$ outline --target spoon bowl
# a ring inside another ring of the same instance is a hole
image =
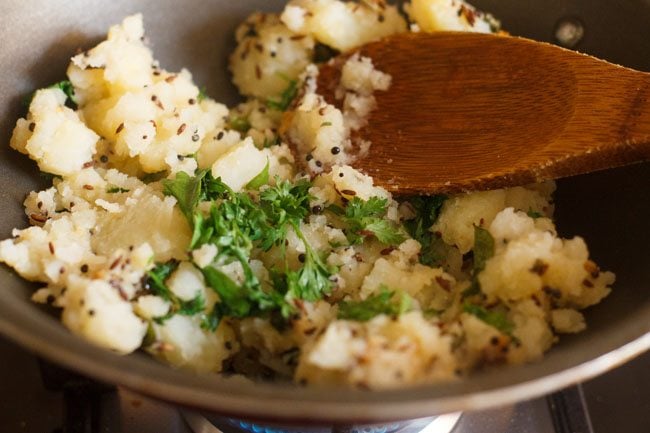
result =
[[[650,159],[650,75],[552,45],[517,37],[471,33],[442,32],[433,34],[415,33],[400,34],[362,47],[359,54],[372,59],[375,68],[392,76],[392,85],[386,92],[376,92],[377,107],[370,115],[367,126],[359,131],[357,137],[372,143],[367,155],[356,160],[353,165],[371,175],[377,184],[399,194],[431,194],[493,189],[570,176]],[[340,67],[352,52],[321,66],[318,82],[319,91],[331,102],[340,76]]]

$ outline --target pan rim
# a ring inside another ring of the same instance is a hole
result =
[[[295,423],[364,423],[410,419],[460,411],[488,409],[538,397],[591,378],[610,370],[650,349],[650,331],[647,327],[624,344],[593,358],[567,368],[497,387],[469,392],[437,396],[435,392],[443,388],[439,385],[380,391],[347,390],[343,395],[334,388],[299,388],[295,386],[264,384],[243,385],[211,373],[210,377],[172,368],[142,354],[122,356],[92,345],[63,328],[54,318],[35,310],[16,298],[7,300],[8,311],[0,317],[0,333],[26,348],[55,362],[98,380],[124,387],[146,396],[203,412],[260,420]],[[518,367],[524,371],[541,363],[496,369],[502,373]],[[19,311],[22,307],[39,313],[26,317]],[[34,328],[42,330],[49,326],[48,333],[34,332]],[[20,322],[11,319],[22,316]]]

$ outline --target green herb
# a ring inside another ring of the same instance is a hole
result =
[[[276,281],[276,289],[286,288],[286,296],[288,300],[296,298],[311,301],[321,299],[323,295],[329,293],[332,285],[330,278],[334,271],[327,266],[313,249],[300,229],[300,223],[309,213],[309,205],[311,197],[309,193],[311,183],[306,180],[300,180],[293,184],[287,181],[276,181],[276,185],[263,191],[260,195],[260,204],[265,213],[269,226],[263,233],[260,245],[262,249],[267,250],[274,245],[284,245],[288,230],[290,226],[302,242],[305,248],[305,259],[304,264],[298,271],[286,270],[285,276],[286,280],[280,284]]]
[[[330,278],[333,272],[322,260],[316,252],[311,247],[296,223],[292,223],[294,230],[303,243],[306,249],[304,266],[297,271],[287,271],[286,275],[288,288],[287,297],[289,299],[297,298],[311,301],[315,301],[321,299],[325,295],[330,293],[332,285]]]
[[[440,316],[444,311],[445,310],[439,310],[431,308],[422,311],[422,315],[426,318],[431,318]]]
[[[381,242],[390,245],[398,245],[406,239],[405,234],[400,226],[395,222],[385,219],[388,204],[388,200],[380,197],[371,197],[367,202],[355,196],[353,199],[349,201],[344,210],[337,206],[329,206],[328,210],[342,217],[343,220],[346,225],[346,235],[350,243],[355,244],[361,243],[366,236],[374,236]]]
[[[539,218],[544,217],[544,214],[541,213],[533,210],[531,209],[529,209],[527,213],[527,215],[531,218],[535,219]]]
[[[64,80],[53,84],[47,87],[47,89],[59,89],[65,93],[66,97],[65,103],[69,108],[76,109],[77,103],[75,97],[75,93],[72,84],[69,80]],[[34,97],[36,92],[31,93],[31,94],[24,98],[23,103],[24,107],[29,107]]]
[[[284,242],[287,232],[289,226],[299,227],[299,223],[309,214],[309,205],[310,199],[309,190],[311,183],[304,179],[293,183],[286,181],[276,181],[276,185],[265,190],[260,195],[260,205],[264,212],[268,220],[269,229],[263,235],[260,247],[265,251],[269,249],[274,245],[279,245]]]
[[[320,126],[322,127],[327,126],[332,126],[332,122],[327,121],[322,123],[321,124]]]
[[[131,191],[128,189],[123,188],[115,186],[114,186],[107,188],[106,192],[109,193],[126,193]]]
[[[476,225],[474,231],[473,263],[472,279],[471,284],[462,294],[463,297],[478,295],[481,290],[480,284],[478,280],[478,274],[484,270],[487,261],[494,255],[495,241],[489,231]]]
[[[474,238],[473,257],[474,261],[473,268],[474,275],[475,275],[484,270],[486,263],[494,254],[495,243],[494,239],[488,230],[478,226],[474,226]]]
[[[425,265],[432,266],[439,264],[441,259],[436,252],[436,244],[439,240],[430,230],[431,226],[437,221],[442,207],[447,198],[445,195],[435,195],[429,197],[425,196],[415,197],[409,200],[410,205],[412,206],[416,214],[415,219],[404,221],[404,226],[411,237],[416,240],[421,244],[420,262]]]
[[[367,224],[362,230],[362,232],[367,231],[371,233],[381,242],[388,245],[399,245],[407,238],[399,225],[392,221],[384,219],[381,219]]]
[[[230,129],[235,130],[243,134],[247,133],[251,128],[251,124],[246,118],[234,115],[229,117],[227,127]]]
[[[270,108],[274,110],[281,111],[285,111],[289,107],[291,103],[295,98],[298,92],[298,84],[297,80],[290,79],[283,75],[279,75],[288,82],[288,84],[284,91],[280,94],[279,99],[268,99],[265,104]]]
[[[72,83],[68,80],[64,80],[56,83],[47,88],[57,88],[64,92],[66,96],[72,103],[76,105],[77,103],[74,90]]]
[[[174,261],[169,262],[157,264],[152,270],[148,271],[145,280],[144,286],[150,290],[154,294],[171,303],[170,311],[165,315],[153,319],[157,324],[162,324],[167,320],[177,314],[191,316],[204,312],[205,308],[205,301],[201,293],[194,298],[187,301],[179,299],[166,285],[166,279],[175,271],[178,266],[178,262]]]
[[[199,103],[206,99],[207,97],[207,88],[204,86],[202,86],[199,90],[199,92],[197,96],[197,100]]]
[[[406,294],[402,292],[398,295],[393,291],[389,290],[383,285],[379,294],[370,296],[366,299],[361,301],[343,301],[339,303],[338,318],[346,320],[367,321],[378,315],[383,314],[391,316],[398,316],[408,311],[411,307],[411,298]]]
[[[158,172],[145,174],[141,179],[143,182],[147,184],[159,181],[165,178],[167,174],[167,172],[163,170]]]
[[[210,171],[202,170],[193,178],[179,172],[176,179],[164,182],[164,192],[177,198],[179,206],[188,219],[192,228],[191,250],[206,244],[216,245],[218,252],[214,263],[225,264],[237,261],[242,265],[245,280],[239,285],[212,265],[202,269],[206,282],[220,297],[220,301],[204,319],[203,326],[216,326],[223,316],[244,317],[279,311],[285,319],[294,311],[289,301],[296,298],[314,301],[329,293],[332,285],[330,278],[333,272],[312,248],[300,229],[300,223],[309,213],[311,183],[305,179],[293,183],[276,179],[275,186],[270,186],[260,192],[258,202],[245,192],[236,193],[219,179],[213,178]],[[304,264],[299,270],[289,270],[285,260],[285,274],[273,273],[273,291],[264,291],[249,264],[252,250],[255,246],[265,251],[276,245],[284,247],[290,227],[304,244],[306,252]],[[197,210],[198,202],[212,201],[208,215]],[[265,170],[261,173],[260,178],[268,177],[268,173],[264,175]]]
[[[273,146],[281,144],[281,139],[278,137],[275,137],[271,138],[265,138],[264,142],[262,144],[262,148],[269,148]]]
[[[62,179],[62,176],[55,174],[50,173],[42,171],[40,173],[39,171],[39,176],[45,180],[51,183],[55,179]]]
[[[151,322],[148,322],[146,332],[142,342],[142,347],[146,348],[150,346],[156,342],[156,334]]]
[[[255,190],[259,189],[262,186],[268,184],[269,180],[269,162],[267,157],[267,162],[263,170],[250,181],[246,185],[246,189],[250,189]]]
[[[187,173],[181,171],[177,173],[175,179],[171,180],[167,179],[163,180],[163,191],[165,195],[173,195],[177,200],[178,206],[191,224],[194,218],[194,211],[199,202],[201,195],[201,183],[206,171],[202,171],[201,174],[191,178]]]
[[[173,302],[174,296],[170,289],[165,284],[166,279],[175,271],[178,266],[178,262],[173,260],[165,263],[159,263],[152,269],[147,272],[147,277],[145,281],[145,287],[149,288],[154,294],[169,302]]]
[[[463,311],[473,315],[482,321],[503,333],[512,337],[512,332],[514,329],[514,324],[509,320],[504,312],[498,311],[490,311],[478,305],[467,303],[463,304]]]
[[[221,302],[215,305],[215,309],[219,310],[220,315],[224,315],[241,318],[246,316],[250,313],[252,306],[246,292],[226,275],[215,268],[211,267],[206,267],[201,270],[207,284],[219,295]]]

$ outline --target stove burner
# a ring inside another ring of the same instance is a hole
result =
[[[306,426],[302,427],[261,424],[243,420],[213,416],[207,417],[194,412],[185,411],[181,414],[194,433],[326,433],[451,433],[461,416],[460,412],[444,415],[407,421],[403,421],[384,424],[321,426]]]

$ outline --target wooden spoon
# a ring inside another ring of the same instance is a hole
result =
[[[393,76],[389,91],[375,93],[378,107],[370,114],[368,126],[358,132],[361,138],[371,141],[370,154],[352,164],[372,176],[377,184],[400,194],[426,194],[491,189],[574,175],[650,159],[650,74],[632,70],[552,45],[516,37],[445,32],[432,34],[402,34],[359,48],[360,54],[371,58],[376,68]],[[318,91],[333,103],[333,90],[338,84],[342,60],[353,53],[349,53],[319,68]]]

